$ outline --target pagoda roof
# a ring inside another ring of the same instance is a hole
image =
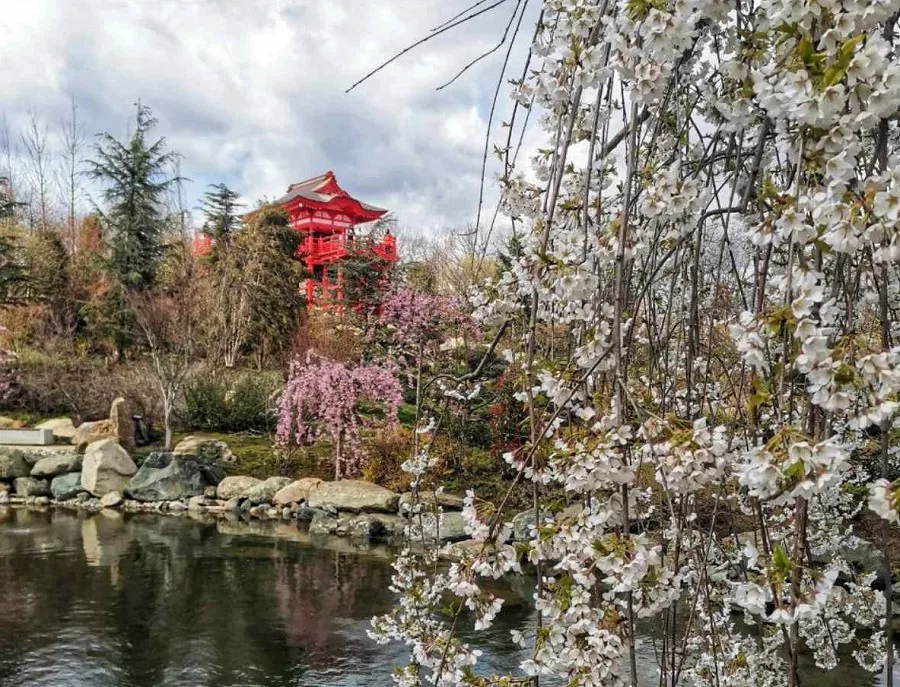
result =
[[[292,184],[288,188],[285,194],[272,202],[277,205],[286,206],[295,204],[300,205],[306,205],[317,208],[333,207],[361,222],[370,221],[377,219],[386,213],[386,209],[365,203],[354,198],[338,185],[333,171],[329,171],[321,175]]]

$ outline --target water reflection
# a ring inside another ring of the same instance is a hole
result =
[[[42,512],[1,509],[0,518],[0,685],[121,687],[166,686],[255,687],[388,685],[392,666],[403,659],[402,648],[378,647],[366,635],[370,617],[390,609],[390,551],[376,547],[360,550],[344,539],[313,541],[296,525],[285,523],[237,523],[220,520],[103,513],[92,516],[53,510]],[[498,669],[513,667],[520,659],[508,639],[509,626],[527,622],[530,611],[521,603],[491,638],[488,666]]]
[[[344,539],[311,540],[302,528],[290,523],[245,523],[194,516],[177,518],[104,512],[93,516],[57,510],[35,511],[0,509],[0,687],[151,687],[349,687],[390,685],[391,666],[404,660],[403,647],[378,647],[366,635],[370,617],[388,610],[394,601],[389,590],[391,551],[377,547],[360,549]],[[509,641],[509,629],[529,625],[533,621],[528,582],[520,579],[496,589],[508,601],[496,627],[473,640],[483,649],[482,671],[513,672],[523,656]],[[809,684],[852,686],[872,684],[859,670],[844,668],[830,675],[807,673]],[[641,669],[650,684],[655,684],[652,642],[646,641]]]

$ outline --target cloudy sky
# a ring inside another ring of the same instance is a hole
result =
[[[470,71],[447,90],[434,90],[465,64],[498,41],[516,3],[511,0],[461,29],[434,39],[347,95],[344,90],[381,61],[471,4],[473,0],[0,0],[0,108],[14,142],[32,110],[54,134],[74,97],[86,135],[107,131],[124,137],[138,99],[151,106],[171,147],[184,155],[182,173],[193,181],[185,190],[193,206],[207,184],[223,181],[252,201],[281,194],[290,183],[333,169],[342,185],[358,198],[394,210],[402,226],[431,232],[463,225],[475,217],[485,127],[503,51]],[[524,47],[532,32],[537,10],[529,8],[521,34],[522,49],[513,53],[514,74],[519,74]]]

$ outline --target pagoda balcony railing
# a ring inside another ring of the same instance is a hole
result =
[[[307,236],[301,244],[302,254],[309,264],[326,264],[346,257],[348,250],[348,245],[353,245],[354,239],[343,234],[324,237]],[[396,239],[393,235],[387,235],[379,242],[371,245],[372,251],[379,257],[386,261],[393,262],[397,260]]]

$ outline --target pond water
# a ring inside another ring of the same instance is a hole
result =
[[[394,598],[389,590],[391,551],[379,547],[361,550],[344,539],[312,540],[294,523],[243,523],[109,512],[86,516],[58,510],[36,511],[0,508],[0,687],[346,687],[390,685],[391,667],[406,660],[402,647],[379,647],[366,636],[370,616],[388,611]],[[512,671],[523,657],[509,639],[509,629],[527,626],[534,620],[526,589],[505,589],[506,609],[490,632],[477,635],[484,668],[487,672]],[[878,684],[858,670],[847,667],[828,674],[807,672],[808,685],[849,687]],[[647,643],[646,670],[652,670],[652,650]]]

